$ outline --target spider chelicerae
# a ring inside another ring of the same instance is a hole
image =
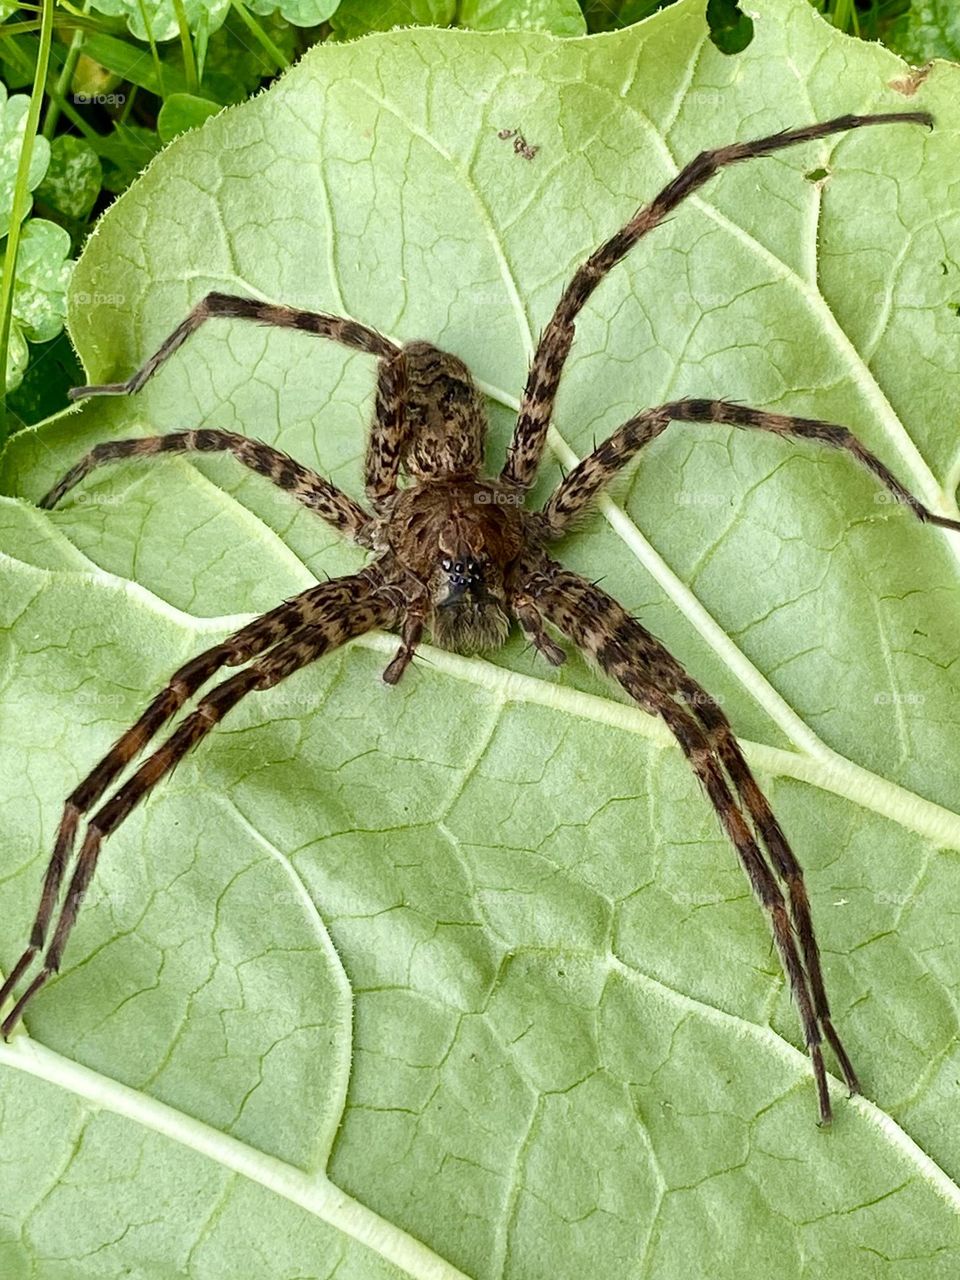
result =
[[[843,117],[700,153],[575,271],[536,347],[504,467],[495,479],[481,474],[487,425],[484,400],[464,362],[424,340],[398,345],[356,320],[216,293],[204,297],[147,362],[125,382],[77,388],[71,397],[135,393],[200,326],[213,317],[250,320],[328,338],[377,358],[375,410],[365,458],[367,509],[312,470],[265,443],[212,427],[99,444],[79,461],[40,502],[50,509],[99,464],[167,453],[228,451],[374,555],[360,572],[312,586],[188,661],[67,799],[28,944],[0,990],[1,1005],[37,960],[40,966],[1,1025],[8,1037],[31,999],[57,970],[104,841],[147,794],[249,691],[267,689],[321,655],[374,628],[398,629],[401,645],[382,675],[389,685],[399,681],[426,632],[440,646],[470,655],[503,645],[514,620],[545,659],[558,666],[566,656],[547,626],[591,656],[642,708],[664,720],[700,781],[770,921],[773,938],[797,1005],[815,1077],[821,1122],[832,1118],[822,1046],[828,1042],[850,1091],[859,1091],[856,1073],[833,1025],[802,871],[716,700],[706,693],[659,641],[597,585],[564,568],[547,552],[615,475],[674,421],[752,428],[844,449],[921,520],[958,530],[960,523],[926,509],[847,428],[822,421],[776,414],[729,401],[683,398],[635,414],[564,477],[538,512],[524,506],[542,459],[558,385],[574,338],[576,317],[604,277],[646,235],[721,168],[812,140],[866,126],[909,123],[933,126],[929,114],[918,111]],[[167,723],[224,667],[241,668],[201,696],[172,732],[122,783],[120,776]],[[81,822],[86,824],[78,855],[73,852]]]

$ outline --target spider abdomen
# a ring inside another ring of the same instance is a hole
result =
[[[458,358],[427,342],[411,342],[403,347],[406,429],[402,463],[410,475],[423,478],[477,473],[482,463],[487,421],[484,400],[466,364]]]

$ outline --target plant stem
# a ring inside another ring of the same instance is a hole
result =
[[[240,0],[231,0],[232,6],[248,29],[264,50],[275,62],[279,68],[287,69],[291,63],[271,39],[260,23],[253,17]]]
[[[127,123],[139,90],[139,86],[132,85],[130,91],[127,95],[126,100],[121,110],[119,117],[118,124],[123,125]]]
[[[75,109],[73,105],[60,94],[52,72],[48,69],[46,89],[47,95],[56,102],[59,109],[88,140],[97,141],[100,136]],[[28,70],[32,69],[30,63],[17,44],[12,44],[9,49],[4,51],[13,63]],[[56,54],[55,47],[51,52],[54,58]]]
[[[56,86],[56,94],[51,93],[44,121],[42,134],[49,141],[53,139],[60,114],[60,103],[65,99],[70,87],[86,34],[80,29],[76,29],[73,34]],[[85,2],[84,11],[88,8]]]
[[[182,0],[173,0],[173,7],[177,18],[184,63],[184,69],[189,91],[195,95],[199,93],[199,83],[196,62],[192,45],[188,21]]]
[[[50,78],[47,87],[47,93],[51,100],[56,103],[59,109],[70,121],[84,137],[91,141],[99,140],[100,135],[88,123],[69,101],[61,95],[57,86]]]
[[[145,28],[155,70],[157,75],[159,87],[158,91],[160,98],[165,98],[163,75],[163,65],[160,59],[156,42],[153,35],[152,28],[146,8],[144,0],[138,0],[138,8]]]
[[[0,38],[8,38],[12,36],[31,32],[39,29],[41,24],[39,20],[34,21],[25,21],[17,23],[9,23],[0,25]]]
[[[36,68],[17,169],[2,277],[0,281],[0,424],[6,419],[6,377],[18,253],[22,220],[26,211],[30,168],[46,81],[52,39],[54,0],[43,0],[42,19]]]

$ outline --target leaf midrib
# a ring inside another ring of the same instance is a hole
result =
[[[77,1063],[18,1031],[10,1043],[0,1042],[0,1063],[51,1083],[98,1107],[123,1117],[209,1159],[275,1193],[388,1260],[417,1280],[470,1280],[462,1272],[418,1240],[342,1191],[324,1174],[308,1174],[154,1098]],[[807,1056],[776,1034],[771,1028],[747,1021],[689,996],[611,956],[607,960],[608,974],[646,987],[689,1012],[722,1026],[726,1033],[751,1036],[797,1071],[798,1081],[787,1085],[786,1093],[797,1087],[807,1071]],[[960,1210],[960,1189],[893,1119],[861,1094],[846,1100],[845,1106],[856,1110],[916,1171],[917,1176],[955,1211]]]
[[[154,1098],[88,1068],[46,1047],[19,1030],[9,1043],[0,1041],[0,1063],[58,1086],[91,1103],[153,1131],[276,1193],[389,1261],[416,1280],[471,1280],[465,1274],[397,1225],[386,1220],[337,1187],[323,1173],[308,1174]]]
[[[826,748],[817,756],[743,739],[741,743],[751,762],[769,776],[786,777],[812,785],[878,815],[942,847],[960,849],[960,815]],[[666,748],[675,748],[675,741],[664,725],[635,706],[514,671],[483,658],[462,656],[430,645],[422,645],[433,670],[483,689],[502,702],[539,705],[579,718],[634,733]],[[45,582],[52,579],[83,580],[123,594],[164,619],[197,636],[217,636],[240,628],[257,615],[244,614],[196,617],[163,600],[138,583],[94,566],[90,571],[43,569],[0,552],[0,564],[9,563]],[[396,636],[377,630],[352,641],[346,647],[355,646],[393,657],[396,649]]]

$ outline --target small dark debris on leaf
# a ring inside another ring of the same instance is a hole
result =
[[[499,129],[497,135],[500,140],[507,140],[513,137],[513,151],[528,161],[532,161],[540,149],[539,145],[531,146],[519,130],[515,129]]]

